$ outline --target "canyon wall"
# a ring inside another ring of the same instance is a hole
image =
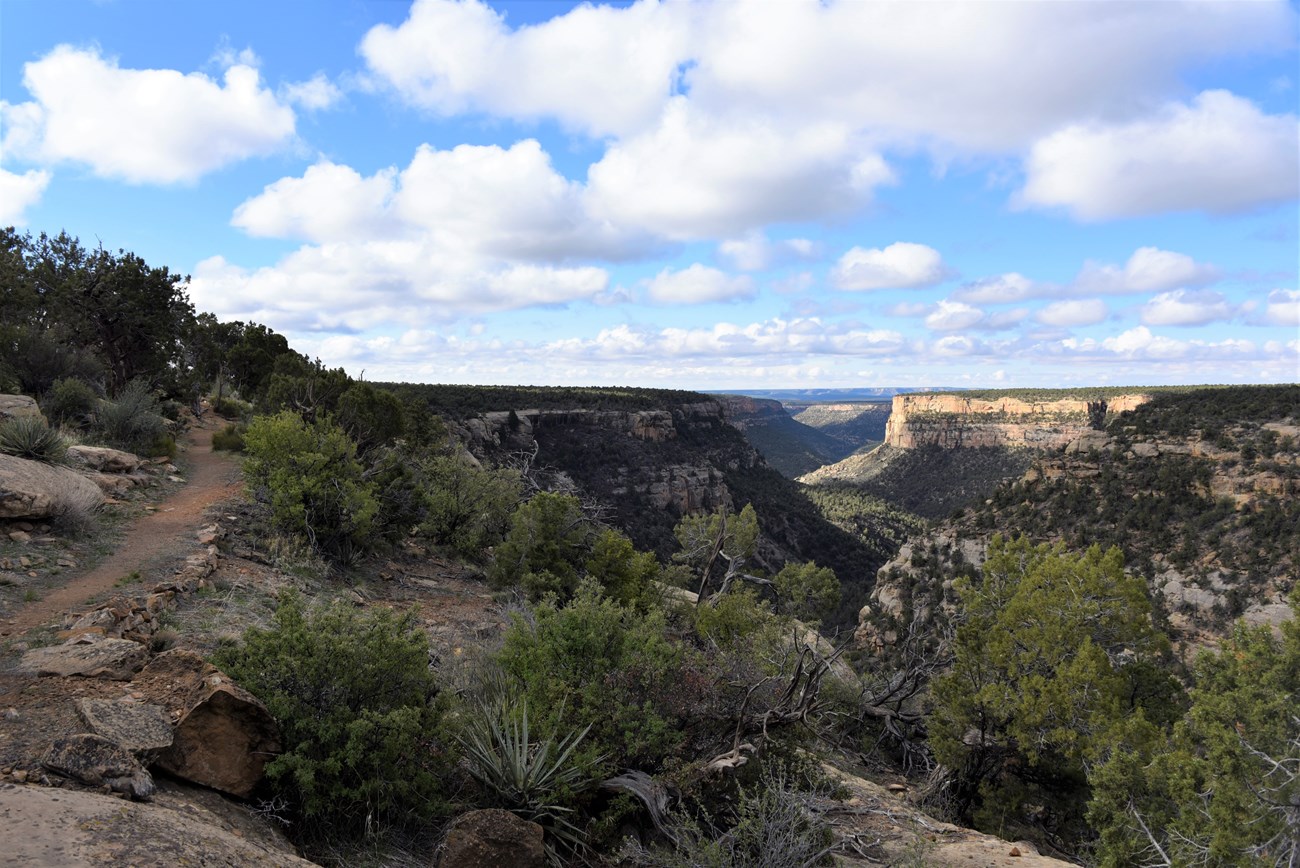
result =
[[[1042,449],[1060,449],[1089,431],[1087,397],[1042,401],[1025,401],[1010,396],[991,399],[968,398],[955,394],[913,394],[895,396],[885,432],[887,445],[902,448],[936,445],[947,448],[1024,447]],[[1150,395],[1135,393],[1106,397],[1108,415],[1131,410],[1150,400]]]

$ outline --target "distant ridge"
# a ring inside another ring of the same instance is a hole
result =
[[[728,394],[770,399],[783,402],[812,403],[841,402],[885,402],[900,394],[939,392],[961,392],[960,388],[941,386],[928,387],[833,388],[811,389],[785,389],[767,390],[755,389],[699,390],[706,394]]]

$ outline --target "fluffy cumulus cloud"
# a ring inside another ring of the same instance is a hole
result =
[[[9,225],[26,225],[25,212],[39,201],[51,178],[50,172],[38,170],[30,170],[22,174],[16,174],[0,168],[0,226]]]
[[[649,329],[623,325],[603,330],[593,339],[566,339],[545,344],[546,352],[572,357],[672,359],[729,358],[798,358],[810,356],[847,356],[882,357],[895,355],[906,350],[907,345],[902,335],[892,330],[866,329],[824,322],[815,318],[775,319],[741,325],[723,322],[710,327]]]
[[[1225,91],[1206,91],[1189,104],[1170,104],[1154,116],[1112,123],[1075,123],[1034,143],[1026,164],[1026,182],[1017,199],[1023,206],[1062,207],[1081,220],[1094,220],[1140,216],[1170,211],[1199,210],[1222,214],[1289,200],[1300,194],[1300,162],[1295,158],[1300,145],[1300,126],[1295,115],[1265,115],[1252,102]]]
[[[527,139],[510,147],[462,145],[445,151],[422,145],[405,168],[390,167],[365,177],[350,167],[322,160],[299,176],[280,179],[237,207],[231,222],[251,235],[310,242],[272,266],[249,271],[216,256],[195,270],[191,294],[216,312],[257,318],[278,326],[353,331],[385,322],[443,320],[484,312],[610,299],[607,272],[601,267],[570,263],[627,257],[642,249],[644,238],[619,233],[587,213],[581,186],[560,176],[536,141]],[[689,269],[676,275],[679,288],[696,277],[695,289],[713,299],[737,296],[750,278],[716,280]]]
[[[102,57],[98,51],[62,46],[24,66],[23,81],[33,101],[1,107],[5,129],[3,146],[8,157],[44,164],[71,162],[87,165],[99,176],[140,183],[192,182],[210,172],[237,161],[278,151],[294,142],[295,113],[263,85],[257,68],[240,63],[228,67],[219,82],[201,73],[184,74],[170,69],[122,69],[115,59]]]
[[[410,102],[446,114],[474,111],[523,119],[553,117],[570,126],[598,136],[629,131],[644,125],[654,118],[676,82],[678,66],[689,56],[690,14],[678,5],[642,2],[623,9],[586,5],[536,25],[512,29],[502,15],[478,0],[417,0],[402,25],[377,25],[364,37],[359,50],[374,78]]]
[[[769,239],[763,231],[754,230],[741,237],[723,240],[718,246],[718,255],[736,269],[744,271],[758,271],[791,261],[810,258],[817,252],[819,245],[810,239],[805,238]]]
[[[1053,302],[1040,309],[1035,315],[1035,319],[1046,325],[1065,328],[1085,326],[1101,322],[1107,318],[1109,312],[1105,303],[1098,299],[1078,299]]]
[[[849,213],[869,202],[873,188],[893,181],[893,173],[880,155],[842,123],[831,121],[788,127],[764,116],[727,116],[705,113],[683,96],[668,102],[658,122],[644,132],[615,142],[588,171],[588,193],[593,212],[616,224],[636,227],[668,238],[681,240],[734,236],[770,223],[821,219]]]
[[[922,244],[906,242],[896,242],[882,249],[854,247],[843,254],[831,272],[831,282],[835,288],[848,291],[923,288],[935,285],[952,276],[954,272],[945,263],[937,250]]]
[[[1113,294],[1154,292],[1203,286],[1216,281],[1220,276],[1219,270],[1213,265],[1197,262],[1191,257],[1184,254],[1151,247],[1143,247],[1136,250],[1123,266],[1091,262],[1086,263],[1075,280],[1073,288],[1077,293],[1096,294]]]
[[[1141,320],[1145,325],[1160,326],[1198,326],[1231,318],[1235,311],[1222,294],[1208,290],[1185,290],[1181,289],[1158,294],[1141,308]]]
[[[662,304],[691,304],[732,301],[753,298],[755,290],[753,280],[747,276],[733,276],[697,263],[680,270],[665,269],[646,282],[647,295],[652,301]]]
[[[1300,290],[1291,290],[1279,289],[1270,293],[1268,297],[1264,315],[1265,320],[1272,325],[1300,327]]]
[[[942,300],[937,303],[935,310],[925,317],[924,323],[927,328],[936,331],[955,331],[967,329],[980,324],[984,319],[985,315],[981,310],[965,303],[946,300]]]
[[[1032,280],[1018,273],[1012,272],[992,277],[980,279],[966,283],[953,292],[953,298],[960,301],[982,304],[995,304],[1010,303],[1053,295],[1059,292],[1059,288]]]
[[[318,73],[306,81],[289,83],[284,88],[284,100],[308,111],[319,111],[328,109],[338,104],[343,98],[343,91],[323,73]]]
[[[939,140],[977,151],[1015,149],[1078,118],[1141,108],[1186,62],[1240,50],[1286,46],[1293,16],[1284,3],[1161,3],[1119,7],[1091,4],[951,4],[938,16],[928,4],[786,2],[766,5],[758,15],[750,3],[640,1],[623,8],[584,5],[542,23],[517,27],[478,0],[417,0],[404,23],[374,27],[362,42],[361,53],[375,79],[411,102],[443,112],[474,110],[521,119],[549,117],[596,135],[627,135],[650,126],[666,103],[682,91],[710,112],[732,111],[799,122],[838,120],[908,140]]]

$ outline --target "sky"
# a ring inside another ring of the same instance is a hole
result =
[[[461,0],[220,0],[1,0],[0,5],[0,223],[129,251],[191,277],[188,292],[197,309],[275,328],[298,350],[366,380],[486,384],[633,385],[699,389],[1123,385],[1300,381],[1300,60],[1297,5],[1269,0],[1118,2],[711,0],[590,4]]]

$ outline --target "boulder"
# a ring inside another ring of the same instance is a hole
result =
[[[72,643],[29,650],[22,657],[19,666],[21,670],[41,676],[80,676],[119,680],[128,680],[145,665],[149,652],[142,644],[127,640],[86,635],[74,639]]]
[[[71,470],[0,453],[0,518],[48,518],[89,513],[103,505],[104,496],[97,485]]]
[[[261,779],[265,766],[280,750],[279,730],[272,716],[261,702],[195,653],[177,649],[158,656],[133,682],[148,699],[180,712],[172,744],[158,755],[156,766],[180,778],[241,797],[247,797]]]
[[[0,394],[0,422],[13,418],[26,417],[33,417],[44,418],[35,400],[29,396],[9,394]]]
[[[134,473],[145,460],[131,453],[106,447],[75,445],[69,447],[67,453],[70,462],[90,470],[107,473]]]
[[[150,801],[155,791],[155,784],[150,774],[128,750],[103,736],[92,734],[79,734],[56,740],[46,752],[41,761],[46,769],[74,778],[90,786],[108,786],[112,791],[126,794],[138,801]]]
[[[146,761],[173,743],[173,736],[171,720],[164,709],[158,705],[120,700],[105,700],[89,698],[83,698],[77,702],[77,712],[92,732],[112,741]]]
[[[518,868],[541,868],[545,865],[544,832],[540,825],[525,820],[508,811],[499,809],[473,810],[456,818],[448,827],[438,865],[444,868],[497,868],[506,864]]]

